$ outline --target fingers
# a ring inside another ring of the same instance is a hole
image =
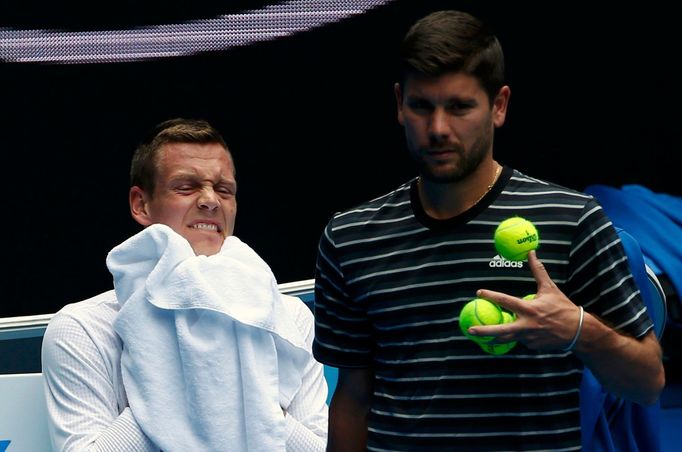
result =
[[[473,326],[468,329],[469,333],[475,336],[487,336],[494,337],[495,339],[486,343],[495,344],[509,342],[516,339],[516,334],[519,330],[519,326],[515,325],[516,322],[511,322],[509,323],[494,325],[483,325]]]
[[[505,309],[518,313],[524,311],[524,305],[527,310],[527,305],[519,298],[502,293],[484,289],[477,290],[477,296],[497,303]],[[554,289],[556,286],[549,275],[544,265],[537,256],[535,251],[533,250],[528,253],[528,263],[532,273],[537,283],[537,294],[544,290]]]
[[[531,273],[537,284],[537,288],[534,300],[530,301],[519,298],[528,294],[517,294],[511,295],[504,293],[485,289],[481,289],[476,292],[477,296],[494,302],[507,311],[516,313],[516,321],[498,325],[485,325],[473,326],[469,329],[469,333],[476,336],[490,336],[495,338],[492,343],[496,344],[514,341],[519,341],[532,348],[545,349],[550,346],[556,346],[557,332],[562,328],[556,328],[557,324],[563,325],[561,310],[565,312],[566,303],[571,303],[559,289],[551,278],[544,265],[537,256],[534,250],[528,253],[528,263]]]
[[[551,278],[547,270],[534,251],[528,254],[528,263],[531,272],[537,284],[535,298],[531,301],[520,299],[526,294],[516,294],[512,295],[485,289],[481,289],[476,292],[477,296],[491,301],[497,304],[502,308],[516,314],[516,321],[498,325],[482,325],[469,328],[469,334],[477,336],[488,336],[494,338],[492,344],[496,344],[514,341],[524,344],[528,348],[538,350],[545,350],[561,348],[566,346],[574,336],[578,321],[579,309],[560,289]]]
[[[526,313],[528,308],[527,303],[519,298],[500,292],[493,291],[491,290],[481,289],[476,292],[477,297],[486,299],[494,302],[504,309],[517,314],[522,313]]]
[[[520,327],[517,321],[517,315],[512,314],[515,308],[521,304],[526,303],[521,300],[503,293],[486,290],[478,290],[477,296],[491,301],[504,309],[503,314],[503,323],[492,325],[473,325],[468,328],[468,333],[475,336],[490,336],[494,338],[491,344],[496,344],[509,342],[515,339],[516,335],[520,330]]]
[[[543,288],[550,288],[555,287],[554,283],[550,277],[544,265],[541,260],[537,256],[535,250],[528,252],[528,260],[529,266],[534,277],[538,285],[538,292],[541,292]]]

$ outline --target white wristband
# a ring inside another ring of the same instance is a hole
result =
[[[584,316],[584,310],[582,306],[579,306],[580,314],[578,327],[574,337],[570,343],[567,347],[562,350],[566,352],[573,350],[576,345],[581,333],[583,324]]]

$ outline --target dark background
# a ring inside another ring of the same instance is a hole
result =
[[[398,42],[414,20],[435,9],[460,8],[474,13],[494,27],[505,51],[512,95],[507,124],[497,132],[495,158],[528,174],[581,190],[589,184],[640,184],[658,192],[682,195],[679,172],[681,143],[678,57],[681,40],[674,28],[672,6],[649,2],[598,10],[589,2],[457,1],[398,0],[374,10],[294,36],[214,53],[141,62],[68,65],[3,63],[0,67],[0,134],[4,157],[2,234],[6,243],[0,316],[53,313],[65,304],[111,289],[111,277],[105,266],[106,252],[140,229],[130,216],[127,203],[129,160],[138,141],[155,123],[177,116],[206,118],[222,131],[235,158],[239,185],[239,210],[235,233],[268,261],[280,283],[312,278],[318,237],[332,213],[390,190],[414,175],[395,116],[394,87]],[[76,15],[49,13],[49,2],[29,1],[3,6],[1,26],[55,26],[77,29],[135,25],[134,2],[123,2],[119,15],[104,16],[70,5]],[[140,19],[196,17],[214,10],[192,10],[194,2],[177,2],[158,17],[152,7],[140,12]],[[268,2],[253,2],[254,8]]]

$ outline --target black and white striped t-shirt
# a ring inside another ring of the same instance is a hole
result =
[[[321,236],[315,279],[315,358],[333,367],[373,367],[375,374],[368,440],[368,450],[579,450],[581,444],[579,398],[582,364],[571,352],[530,350],[520,344],[503,356],[487,354],[462,334],[457,322],[460,309],[481,287],[522,297],[538,289],[527,262],[509,262],[496,254],[492,233],[501,221],[516,214],[533,222],[539,231],[540,245],[537,253],[557,286],[573,301],[615,327],[639,338],[653,327],[632,278],[622,246],[609,219],[591,196],[527,176],[507,167],[492,190],[474,208],[449,220],[435,220],[425,215],[416,192],[416,178],[385,195],[333,216]]]

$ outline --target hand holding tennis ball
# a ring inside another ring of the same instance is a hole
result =
[[[468,328],[472,326],[485,325],[494,325],[512,322],[514,321],[513,315],[506,311],[503,311],[496,303],[480,298],[474,298],[465,305],[460,312],[459,321],[459,325],[462,332],[466,337],[479,344],[483,350],[489,353],[497,355],[505,353],[512,349],[517,343],[513,342],[502,344],[487,344],[495,338],[491,336],[473,336],[468,333]]]
[[[495,248],[500,255],[506,259],[512,261],[521,261],[526,260],[529,251],[537,249],[539,245],[539,235],[537,230],[533,223],[519,216],[515,216],[502,221],[495,230],[494,237]]]
[[[498,344],[480,343],[479,345],[482,349],[488,353],[495,355],[499,355],[504,354],[511,350],[518,343],[515,341],[510,342]],[[515,313],[510,313],[504,310],[502,311],[503,317],[503,323],[509,323],[515,321],[517,317]],[[532,293],[525,296],[521,299],[528,301],[532,300],[536,297],[536,293]]]
[[[517,343],[515,340],[511,342],[496,344],[482,343],[478,343],[482,350],[490,354],[495,355],[500,355],[504,354],[508,352],[515,347]],[[503,317],[502,323],[508,323],[513,322],[516,318],[516,316],[506,311],[502,311]]]
[[[502,309],[496,304],[490,301],[480,298],[474,298],[465,304],[460,313],[459,320],[459,325],[461,330],[464,335],[475,342],[480,343],[489,342],[495,338],[486,336],[473,336],[468,333],[468,328],[472,326],[487,325],[496,325],[503,322],[503,316]]]

